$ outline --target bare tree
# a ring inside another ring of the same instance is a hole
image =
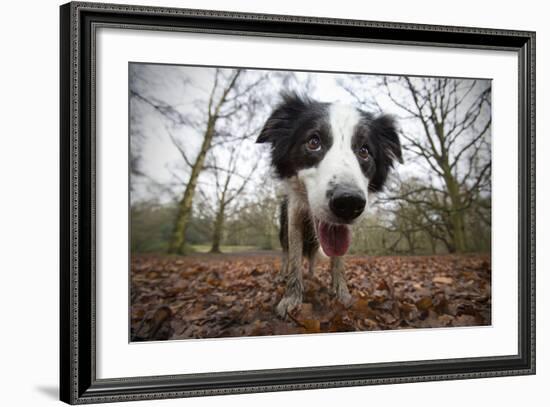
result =
[[[262,171],[258,169],[260,179],[263,179],[263,182],[255,184],[253,193],[247,195],[240,199],[240,205],[233,210],[233,216],[228,218],[229,221],[226,229],[228,232],[227,240],[241,244],[254,245],[264,249],[276,249],[279,245],[279,217],[280,197],[277,193],[276,184],[265,169]]]
[[[206,155],[210,149],[214,138],[216,134],[216,124],[223,114],[222,109],[226,104],[230,93],[242,72],[241,70],[236,70],[225,82],[222,78],[221,72],[217,69],[215,75],[214,83],[212,87],[208,102],[206,122],[203,131],[202,143],[199,151],[196,157],[193,161],[188,157],[185,149],[175,137],[171,138],[178,149],[184,161],[191,169],[182,198],[179,203],[179,208],[170,245],[170,252],[183,254],[186,252],[185,241],[186,243],[185,234],[189,220],[191,215],[193,199],[197,185],[198,178],[204,166]]]
[[[419,235],[423,235],[429,247],[431,253],[435,254],[439,242],[450,252],[455,251],[452,230],[452,224],[448,218],[449,212],[446,206],[440,202],[442,192],[430,186],[426,186],[420,178],[410,178],[403,182],[397,182],[391,193],[381,199],[385,203],[390,205],[391,212],[390,219],[386,221],[386,230],[400,234],[407,242],[411,253],[419,248],[414,245]]]
[[[260,105],[258,89],[266,79],[266,74],[245,71],[238,69],[214,69],[210,89],[203,89],[204,83],[196,83],[186,78],[184,73],[180,74],[182,80],[193,95],[206,94],[205,98],[196,98],[193,102],[192,108],[182,109],[176,104],[164,101],[141,92],[137,86],[131,87],[131,95],[133,99],[155,110],[163,119],[165,129],[181,158],[181,165],[172,169],[175,183],[183,188],[178,203],[178,209],[174,225],[169,251],[173,253],[185,254],[186,250],[186,232],[190,221],[193,208],[193,201],[201,173],[206,170],[222,171],[223,169],[207,163],[207,158],[212,149],[227,143],[234,143],[249,137],[249,133],[232,130],[232,122],[256,109]],[[200,142],[196,152],[189,146],[190,137],[199,138]],[[178,189],[172,185],[169,189],[173,191]]]
[[[419,172],[423,173],[424,183],[416,188],[400,189],[400,193],[386,196],[386,200],[406,202],[417,207],[425,229],[431,236],[444,242],[450,252],[463,252],[467,250],[467,242],[465,230],[465,215],[482,194],[490,195],[491,162],[490,158],[491,98],[491,86],[487,81],[443,78],[414,78],[402,76],[398,77],[384,77],[373,87],[380,92],[376,98],[366,92],[362,94],[361,87],[366,85],[364,78],[355,87],[348,82],[341,84],[362,107],[382,109],[378,99],[384,98],[400,112],[403,129],[401,133],[404,148],[408,153],[407,160],[416,162]]]
[[[221,163],[220,159],[213,150],[210,156],[209,165],[213,174],[215,189],[214,194],[214,199],[210,199],[207,192],[203,189],[199,187],[203,205],[209,206],[207,211],[213,214],[214,220],[212,227],[212,240],[211,253],[220,253],[224,227],[226,217],[233,215],[239,208],[239,203],[243,204],[243,197],[245,190],[255,173],[259,165],[260,161],[258,156],[252,157],[244,157],[242,146],[242,142],[225,145],[224,152],[226,163]],[[243,134],[253,135],[257,133],[257,128]],[[244,170],[242,168],[245,163],[250,167]],[[203,211],[207,209],[203,207]]]

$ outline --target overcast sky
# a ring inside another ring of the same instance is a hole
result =
[[[140,171],[146,174],[145,178],[132,177],[132,202],[154,198],[164,202],[180,195],[183,190],[183,182],[188,175],[188,169],[169,135],[181,141],[189,157],[194,158],[198,151],[203,136],[192,126],[175,126],[150,106],[131,97],[130,110],[132,143],[138,141],[140,161]],[[214,84],[215,68],[148,64],[130,64],[130,88],[149,98],[171,105],[180,115],[199,121],[204,114],[207,99]],[[354,104],[358,103],[340,84],[353,82],[353,76],[345,74],[296,72],[288,84],[275,71],[253,70],[244,72],[252,78],[270,71],[266,84],[257,91],[262,93],[256,96],[265,99],[265,104],[259,108],[255,120],[259,123],[263,123],[278,99],[278,95],[284,87],[302,92],[308,84],[307,95],[325,102],[336,102]],[[248,173],[259,155],[266,152],[266,146],[255,144],[255,136],[239,145],[240,153],[239,171],[244,174]],[[372,98],[384,112],[403,117],[407,114],[375,87],[370,87],[369,95],[365,95],[365,99]],[[248,190],[253,192],[255,185],[264,182],[269,171],[268,160],[263,157]],[[405,160],[405,164],[398,166],[398,176],[405,177],[423,173],[419,166],[410,160]],[[422,136],[418,123],[409,119],[403,119],[398,122],[404,131]],[[211,175],[206,173],[199,179],[205,190],[209,191],[209,183],[213,183]],[[381,75],[362,75],[362,81],[376,83],[380,80]],[[213,150],[218,160],[224,161],[224,148],[220,147]],[[228,124],[230,132],[239,132],[239,125]],[[479,81],[478,87],[488,87],[489,81]],[[394,97],[405,98],[396,88]],[[161,192],[163,184],[171,193]],[[227,69],[223,73],[229,76],[233,70]],[[369,110],[374,106],[361,106]],[[131,151],[136,154],[135,144]]]

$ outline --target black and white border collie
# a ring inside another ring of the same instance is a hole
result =
[[[271,161],[277,177],[282,180],[285,187],[285,196],[281,205],[280,224],[280,239],[283,250],[282,275],[286,284],[286,292],[277,307],[277,313],[282,317],[301,304],[303,291],[302,260],[306,256],[312,273],[319,252],[329,257],[333,291],[340,302],[347,306],[353,302],[344,277],[344,264],[342,256],[346,253],[351,243],[351,226],[365,214],[370,194],[381,190],[395,161],[402,162],[401,147],[394,120],[388,115],[375,116],[348,105],[322,103],[293,93],[282,95],[282,101],[271,114],[257,139],[257,143],[269,143],[271,147]]]

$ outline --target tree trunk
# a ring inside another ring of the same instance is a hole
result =
[[[226,200],[232,175],[231,173],[228,173],[225,180],[219,201],[218,210],[215,221],[214,226],[212,242],[211,253],[221,253],[220,245],[222,237],[226,205],[229,203]]]
[[[449,194],[449,198],[451,202],[450,215],[450,220],[452,228],[453,247],[455,251],[461,253],[466,251],[466,243],[464,225],[464,214],[462,208],[462,202],[460,198],[460,192],[456,181],[450,172],[445,171],[445,180]]]
[[[408,253],[412,254],[415,250],[415,244],[413,240],[412,234],[407,232],[402,234],[406,237],[405,238],[407,243],[408,249]]]
[[[170,246],[169,253],[180,254],[187,254],[188,250],[186,246],[186,241],[185,236],[187,228],[191,215],[193,199],[197,184],[198,178],[204,166],[206,154],[210,148],[214,132],[214,124],[211,119],[208,124],[200,151],[194,164],[183,196],[178,206],[179,208]]]
[[[225,206],[223,202],[221,202],[216,218],[214,225],[214,228],[212,240],[212,246],[210,252],[213,253],[222,253],[220,248],[223,231],[224,218]]]
[[[218,78],[216,73],[214,85],[212,89],[208,106],[208,118],[207,125],[201,149],[192,168],[191,174],[182,199],[179,205],[179,210],[169,250],[171,253],[184,254],[187,252],[185,235],[192,209],[192,204],[197,184],[198,178],[204,166],[206,155],[211,146],[215,131],[215,126],[220,110],[225,102],[230,90],[232,89],[241,73],[239,69],[229,83],[215,106],[214,103],[215,92],[217,88]]]
[[[461,253],[466,251],[466,246],[464,224],[464,220],[461,211],[456,211],[451,215],[451,219],[453,226],[453,234],[454,246],[456,251]]]
[[[429,233],[427,234],[431,250],[431,254],[434,255],[436,254],[437,242],[435,238]]]

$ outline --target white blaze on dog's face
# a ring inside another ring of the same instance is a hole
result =
[[[297,177],[306,187],[308,202],[311,212],[316,220],[334,224],[343,223],[353,223],[362,217],[365,213],[368,197],[368,191],[369,179],[362,171],[352,144],[353,138],[361,118],[358,110],[350,106],[339,104],[330,104],[328,110],[328,119],[330,127],[330,146],[326,146],[327,150],[318,165],[308,168],[302,169],[297,172]],[[347,216],[339,217],[331,210],[330,200],[339,189],[350,196],[355,195],[358,201],[356,211],[357,217],[353,213]],[[365,203],[360,203],[362,198]]]
[[[374,192],[381,190],[394,160],[401,160],[401,149],[393,119],[383,115],[377,117],[348,105],[322,103],[291,94],[283,96],[283,101],[274,111],[266,123],[257,141],[271,143],[272,163],[279,178],[287,182],[291,194],[305,201],[300,204],[308,209],[315,225],[318,239],[323,250],[328,256],[341,256],[347,251],[351,242],[351,233],[349,227],[364,215],[369,191]]]

